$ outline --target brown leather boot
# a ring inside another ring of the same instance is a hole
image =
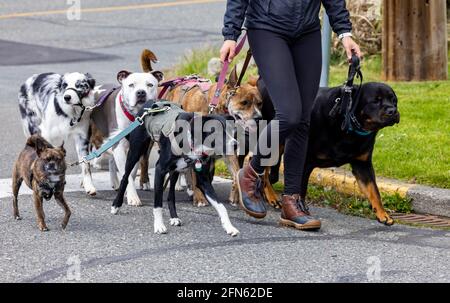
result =
[[[283,195],[282,200],[282,206],[280,223],[283,225],[296,228],[302,230],[315,230],[320,229],[321,225],[321,221],[310,216],[309,211],[304,202],[300,199],[299,195]]]
[[[237,176],[237,184],[238,188],[240,205],[249,216],[260,219],[266,216],[267,212],[264,201],[263,188],[263,179],[262,175],[258,175],[251,166],[252,165],[248,164],[238,171]]]

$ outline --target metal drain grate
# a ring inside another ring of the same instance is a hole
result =
[[[409,214],[394,213],[392,216],[395,220],[402,221],[408,223],[419,224],[427,226],[435,227],[440,228],[450,228],[450,218],[445,218],[431,215]]]

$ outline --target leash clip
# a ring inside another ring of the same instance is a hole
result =
[[[69,165],[70,167],[77,166],[83,163],[86,164],[89,162],[87,161],[86,157],[84,157],[80,160],[72,163],[69,163]]]
[[[216,106],[217,105],[209,104],[209,112],[207,113],[211,114],[216,110]]]

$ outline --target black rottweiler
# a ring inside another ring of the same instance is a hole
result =
[[[329,115],[342,93],[342,87],[330,88],[321,88],[314,103],[311,117],[308,149],[302,181],[301,199],[306,199],[308,180],[314,168],[338,167],[347,164],[351,164],[353,173],[358,182],[360,189],[368,198],[379,222],[391,226],[394,222],[384,209],[376,182],[375,174],[372,162],[372,156],[377,132],[383,128],[400,122],[400,115],[397,108],[397,96],[391,87],[382,83],[367,83],[360,86],[355,86],[352,93],[353,99],[358,101],[355,110],[355,117],[361,128],[353,131],[342,130],[341,126],[344,118],[341,114],[333,118]],[[274,109],[268,93],[261,78],[257,84],[263,98],[263,118],[269,120],[274,119]],[[278,180],[279,166],[272,168],[270,175],[267,179],[266,186],[269,187]],[[271,188],[264,192],[271,192]]]

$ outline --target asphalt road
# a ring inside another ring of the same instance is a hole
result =
[[[241,211],[228,206],[232,222],[242,232],[237,238],[231,238],[224,233],[212,208],[194,208],[185,193],[177,193],[179,214],[184,224],[180,227],[170,227],[167,235],[155,235],[152,231],[152,193],[140,192],[146,206],[139,208],[125,206],[118,216],[109,215],[109,208],[115,194],[106,187],[93,198],[87,198],[83,192],[72,191],[65,194],[73,211],[73,216],[65,232],[60,230],[59,223],[62,218],[62,212],[53,200],[44,205],[50,232],[40,233],[36,227],[31,197],[25,194],[19,198],[23,221],[13,221],[11,199],[6,189],[0,196],[0,282],[66,282],[75,278],[82,282],[363,282],[369,281],[392,282],[450,282],[450,232],[400,226],[386,227],[367,219],[345,216],[330,209],[314,208],[312,212],[323,220],[323,228],[318,232],[301,232],[277,226],[279,212],[271,210],[265,220],[257,221],[248,217]],[[151,48],[161,60],[156,67],[162,69],[172,65],[191,48],[207,44],[218,44],[221,40],[220,31],[225,2],[218,2],[165,6],[168,1],[159,0],[149,1],[99,0],[81,1],[82,9],[99,8],[96,12],[84,11],[79,21],[68,21],[65,14],[59,11],[67,7],[65,0],[56,1],[6,0],[0,6],[0,130],[0,178],[10,178],[12,163],[25,142],[20,125],[16,97],[20,84],[33,73],[53,71],[58,72],[79,71],[92,73],[100,83],[114,81],[116,72],[122,69],[139,70],[139,54],[143,48]],[[216,184],[220,197],[224,200],[228,196],[229,183]],[[111,12],[110,6],[124,6]],[[71,149],[68,161],[75,158]],[[6,184],[9,180],[0,180],[0,186]],[[93,179],[96,184],[107,181]]]

